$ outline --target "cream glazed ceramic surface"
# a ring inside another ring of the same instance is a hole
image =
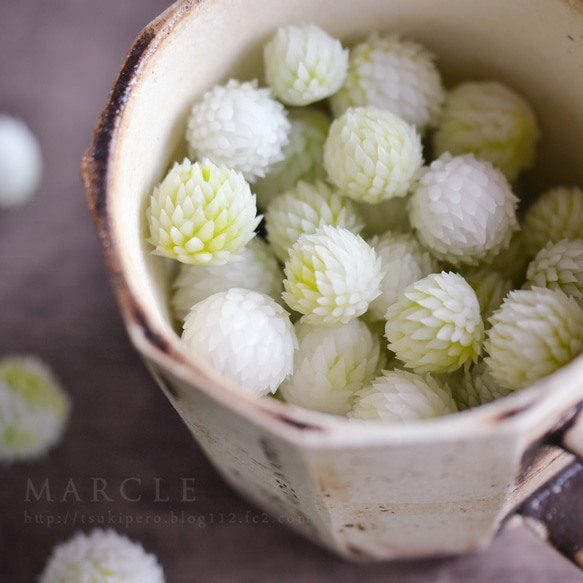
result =
[[[183,151],[184,127],[190,106],[206,89],[233,76],[244,80],[261,75],[261,47],[281,23],[315,22],[348,44],[372,32],[398,31],[421,42],[438,55],[438,63],[448,85],[463,79],[499,79],[526,95],[538,113],[543,133],[536,171],[526,178],[525,189],[535,192],[556,184],[583,184],[583,166],[580,161],[583,140],[583,1],[537,0],[509,2],[505,0],[360,0],[204,0],[177,2],[141,33],[127,58],[83,162],[83,177],[111,278],[130,337],[172,404],[222,475],[235,488],[274,516],[344,557],[359,561],[456,554],[485,548],[510,514],[541,486],[574,460],[560,446],[583,453],[583,438],[577,416],[583,402],[583,357],[527,390],[478,409],[408,427],[384,427],[373,423],[355,422],[286,405],[274,399],[247,397],[198,358],[186,355],[169,314],[167,264],[150,253],[146,239],[145,208],[147,197],[174,157]]]

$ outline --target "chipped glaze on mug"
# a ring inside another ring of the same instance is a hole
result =
[[[574,457],[562,448],[583,454],[583,440],[579,413],[583,399],[583,361],[581,357],[533,387],[477,409],[407,427],[390,427],[345,419],[291,406],[272,399],[247,397],[200,358],[188,356],[180,344],[168,307],[168,275],[165,261],[150,254],[145,241],[145,205],[151,189],[160,180],[172,158],[184,152],[184,128],[190,105],[206,90],[234,75],[245,80],[261,74],[261,47],[280,23],[312,21],[347,42],[365,37],[369,31],[397,31],[419,41],[438,55],[438,63],[448,85],[470,78],[496,78],[526,95],[539,115],[544,132],[536,171],[526,177],[524,189],[538,191],[558,183],[583,183],[583,170],[579,158],[583,138],[582,77],[583,1],[533,0],[528,8],[501,0],[446,0],[435,4],[420,0],[368,1],[248,0],[236,3],[225,0],[180,1],[174,4],[140,34],[126,59],[83,161],[83,179],[110,276],[130,338],[161,387],[216,468],[234,488],[281,521],[342,556],[357,561],[452,555],[486,548],[508,516],[527,507],[529,497],[571,463]]]

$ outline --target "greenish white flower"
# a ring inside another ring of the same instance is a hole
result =
[[[541,194],[527,210],[523,222],[523,231],[528,255],[533,258],[548,242],[557,243],[564,239],[578,239],[583,238],[583,189],[576,187],[555,187]]]
[[[207,160],[194,163],[187,159],[180,164],[176,162],[160,184],[154,188],[147,212],[150,235],[149,241],[155,248],[154,253],[185,263],[197,265],[219,265],[238,260],[237,254],[255,235],[255,229],[263,217],[257,215],[256,200],[242,174],[224,166],[218,166]]]
[[[348,50],[342,48],[342,43],[314,24],[280,26],[275,35],[264,47],[265,76],[267,83],[273,90],[276,97],[285,104],[295,106],[304,106],[326,98],[335,93],[343,85],[348,65]]]
[[[34,459],[43,455],[59,442],[68,422],[71,405],[67,395],[49,367],[38,358],[29,356],[8,356],[0,360],[0,462],[8,462]]]
[[[414,127],[389,111],[369,106],[365,107],[350,108],[332,123],[324,148],[324,165],[330,181],[338,187],[341,192],[358,201],[374,204],[395,197],[402,197],[407,194],[417,176],[423,162],[421,139]]]
[[[217,292],[192,307],[185,319],[182,341],[194,356],[204,359],[214,367],[217,372],[238,383],[243,392],[258,396],[274,393],[283,380],[293,372],[293,354],[297,344],[297,339],[288,314],[274,299],[262,293],[242,288],[232,288],[225,292]]]
[[[291,110],[288,116],[291,126],[288,143],[282,149],[284,159],[272,166],[268,174],[254,184],[254,192],[256,193],[259,207],[265,209],[274,198],[297,184],[300,180],[312,183],[326,178],[326,172],[323,166],[323,151],[329,128],[332,121],[328,114],[315,108],[305,107]]]
[[[231,79],[224,85],[217,85],[205,93],[199,101],[194,104],[189,117],[186,137],[189,147],[189,154],[192,159],[208,158],[217,165],[223,165],[243,173],[248,181],[252,182],[266,174],[274,164],[283,159],[283,147],[288,143],[290,126],[284,106],[272,97],[270,88],[257,88],[257,81],[243,82]]]
[[[534,163],[536,146],[539,136],[538,123],[533,109],[520,95],[498,82],[485,81],[463,83],[449,92],[434,138],[434,147],[437,156],[447,152],[455,156],[470,153],[481,159],[487,160],[502,171],[510,182],[514,181],[522,171],[531,167]]]
[[[265,224],[267,232],[267,237],[277,257],[284,263],[289,257],[289,249],[298,239],[303,234],[311,234],[325,225],[336,227],[342,227],[356,234],[360,233],[364,225],[351,200],[340,195],[324,182],[318,181],[312,184],[301,181],[293,187],[274,200],[268,207],[265,214]]]
[[[375,251],[359,236],[341,227],[324,226],[314,233],[302,235],[289,251],[289,258],[284,267],[284,290],[282,297],[291,309],[303,314],[302,321],[308,324],[319,325],[334,325],[345,324],[366,312],[370,302],[380,294],[380,284],[382,276],[380,259],[376,257]]]
[[[171,300],[174,313],[179,320],[183,321],[192,307],[216,292],[225,291],[233,287],[242,287],[264,293],[275,299],[280,298],[283,287],[283,272],[269,245],[261,239],[256,237],[249,242],[237,255],[241,260],[218,266],[203,266],[181,264],[179,271],[174,281]]]
[[[485,349],[488,355],[485,359],[493,377],[501,386],[511,390],[521,389],[550,374],[569,362],[583,350],[583,311],[576,301],[559,290],[534,287],[529,290],[519,290],[511,291],[501,306],[490,318],[491,325],[485,344]]]
[[[507,294],[515,287],[512,280],[506,277],[501,273],[493,269],[489,266],[482,266],[477,268],[473,268],[463,272],[463,276],[472,287],[476,293],[480,306],[483,319],[485,323],[495,310],[499,308]]]
[[[106,530],[95,529],[88,533],[78,532],[69,540],[56,546],[40,578],[39,583],[164,583],[165,579],[162,569],[154,555],[146,552],[141,544],[134,542],[110,529]]]
[[[377,204],[372,204],[359,202],[355,202],[356,208],[365,223],[363,231],[363,236],[370,237],[377,235],[381,235],[388,231],[397,232],[407,232],[411,230],[408,212],[408,198],[404,197],[398,197],[385,200]]]
[[[38,189],[42,175],[43,167],[42,152],[37,138],[27,125],[21,120],[6,114],[0,114],[0,208],[11,208],[27,203],[33,196]]]
[[[404,364],[418,373],[450,373],[477,361],[481,351],[484,334],[484,327],[476,294],[462,276],[454,273],[442,272],[430,275],[412,284],[403,291],[396,302],[389,307],[385,316],[387,321],[385,331],[389,347]]]
[[[454,413],[458,410],[450,388],[447,384],[440,382],[429,374],[421,375],[406,371],[396,369],[391,371],[385,371],[357,393],[354,406],[347,416],[356,419],[381,421],[387,423],[397,423],[404,424]]]
[[[527,273],[527,280],[523,289],[529,289],[533,287],[540,287],[552,289],[559,289],[577,300],[580,306],[583,302],[583,239],[576,239],[572,240],[564,239],[556,243],[550,242],[540,251],[529,265]]]
[[[330,104],[335,117],[340,116],[348,107],[373,106],[391,111],[408,123],[415,125],[421,133],[429,126],[435,126],[439,117],[445,97],[445,93],[440,74],[435,64],[435,55],[416,42],[408,39],[403,39],[397,34],[382,36],[374,33],[367,40],[354,46],[350,52],[347,76],[341,89],[331,97]]]
[[[384,274],[381,284],[381,295],[370,303],[368,314],[372,320],[384,320],[387,309],[397,300],[401,292],[411,284],[428,275],[438,269],[437,262],[419,243],[412,233],[395,234],[388,232],[382,236],[373,238],[370,242],[381,262],[381,269]]]
[[[343,326],[313,326],[299,322],[295,325],[299,346],[294,358],[294,374],[281,384],[279,391],[286,401],[300,406],[328,413],[343,415],[351,409],[355,394],[378,373],[381,356],[381,343],[379,337],[374,336],[363,321],[356,319]]]
[[[453,265],[475,265],[497,253],[509,244],[512,235],[519,227],[516,215],[518,201],[504,175],[487,161],[476,159],[473,154],[453,157],[447,153],[431,163],[422,175],[409,201],[409,211],[411,224],[415,229],[420,242],[436,257]]]
[[[460,411],[486,404],[510,394],[511,390],[501,387],[491,374],[490,370],[484,360],[480,360],[477,364],[473,365],[469,370],[465,371],[459,383],[451,383],[452,392]]]

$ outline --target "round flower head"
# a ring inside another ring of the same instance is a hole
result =
[[[323,150],[325,141],[327,137],[331,119],[327,114],[314,108],[307,107],[291,110],[288,115],[291,126],[288,144],[283,147],[284,159],[273,165],[268,175],[264,178],[257,181],[254,186],[254,191],[257,196],[258,204],[263,210],[278,195],[295,186],[300,180],[312,183],[326,178],[326,172],[323,166]]]
[[[548,242],[557,243],[564,239],[576,239],[583,238],[583,189],[576,187],[557,187],[547,191],[537,198],[527,211],[524,218],[523,227],[526,248],[529,256],[534,257]]]
[[[516,216],[517,199],[503,175],[488,162],[476,159],[472,154],[454,157],[446,153],[432,163],[422,175],[409,203],[410,220],[422,244],[429,249],[434,256],[455,266],[463,264],[475,265],[486,258],[495,254],[508,245],[514,231],[519,228]]]
[[[522,171],[531,167],[535,157],[535,149],[539,134],[536,117],[531,107],[523,98],[507,87],[497,82],[469,82],[454,88],[447,97],[439,124],[434,137],[434,148],[437,156],[447,152],[453,155],[472,153],[477,157],[489,161],[501,170],[509,181],[513,182]]]
[[[220,265],[239,259],[235,255],[253,238],[261,217],[257,215],[255,198],[242,174],[221,166],[217,166],[208,160],[192,163],[186,158],[181,164],[176,163],[153,192],[147,212],[150,234],[149,242],[155,247],[154,253],[177,260],[183,263],[202,265]]]
[[[437,263],[428,252],[424,250],[412,234],[395,234],[388,232],[380,238],[375,237],[370,243],[375,250],[377,256],[381,258],[381,269],[384,273],[381,285],[381,295],[370,303],[368,315],[372,320],[383,320],[389,306],[395,302],[402,291],[411,284],[437,270]]]
[[[495,310],[499,308],[502,303],[504,298],[514,287],[512,280],[506,277],[501,273],[488,266],[477,267],[464,272],[463,276],[472,287],[476,293],[480,306],[483,319],[485,323]]]
[[[423,162],[421,140],[414,127],[389,111],[370,106],[364,107],[350,108],[332,123],[324,148],[324,165],[330,181],[336,185],[342,193],[358,201],[375,204],[387,199],[405,196],[409,190]]]
[[[265,223],[268,239],[277,257],[284,263],[289,257],[288,250],[298,239],[303,234],[312,234],[319,228],[328,225],[347,229],[357,234],[362,230],[364,223],[358,214],[352,201],[334,192],[331,187],[320,181],[311,184],[300,181],[297,185],[275,199],[268,207],[265,214]]]
[[[231,80],[225,85],[218,85],[204,94],[199,102],[194,105],[191,111],[186,135],[192,159],[207,157],[216,164],[222,164],[243,173],[248,181],[253,182],[256,178],[265,176],[272,165],[283,159],[282,149],[287,142],[290,126],[284,107],[271,96],[271,90],[266,88],[258,89],[256,80],[252,82],[242,82]]]
[[[418,373],[449,373],[477,361],[481,351],[484,333],[484,327],[476,294],[469,284],[458,274],[442,272],[438,274],[432,274],[412,284],[402,292],[397,301],[389,307],[385,316],[387,320],[385,333],[389,343],[389,347],[404,364]]]
[[[181,321],[185,318],[192,306],[218,291],[226,291],[233,287],[243,287],[264,293],[275,299],[280,297],[283,290],[283,273],[269,245],[259,238],[254,238],[238,255],[241,260],[220,266],[198,266],[182,264],[173,285],[172,304],[176,317]]]
[[[364,420],[375,420],[390,423],[407,423],[454,413],[458,410],[449,386],[438,381],[429,374],[423,376],[418,374],[396,369],[391,371],[385,371],[357,393],[353,409],[348,413],[348,417]]]
[[[508,395],[512,392],[511,390],[501,387],[492,376],[490,371],[484,360],[480,360],[477,364],[473,365],[470,369],[464,372],[461,382],[457,383],[452,383],[452,392],[460,411],[488,403]]]
[[[519,290],[511,291],[501,306],[490,318],[491,325],[485,345],[485,349],[489,356],[485,360],[495,380],[503,387],[513,390],[518,390],[548,375],[569,362],[583,350],[583,311],[574,299],[567,296],[561,291],[535,287],[530,290]]]
[[[279,27],[275,35],[264,47],[265,76],[267,83],[273,90],[275,96],[287,105],[303,106],[324,99],[335,93],[342,85],[346,76],[348,61],[348,50],[342,48],[341,42],[314,24],[292,25]]]
[[[0,359],[0,462],[9,462],[17,460],[31,460],[42,455],[59,442],[66,426],[71,408],[69,399],[47,365],[36,358],[13,356]]]
[[[347,76],[342,88],[331,97],[330,104],[335,117],[340,116],[348,107],[373,106],[391,111],[408,123],[415,125],[421,133],[428,126],[435,126],[445,98],[445,93],[439,72],[434,64],[435,56],[419,44],[413,41],[400,38],[398,34],[383,36],[373,34],[367,40],[351,48]]]
[[[217,371],[239,384],[244,392],[260,396],[275,392],[280,384],[293,370],[293,354],[298,342],[288,314],[276,301],[265,294],[242,288],[232,288],[225,292],[217,292],[194,306],[185,319],[182,340],[194,355],[207,360]]]
[[[345,414],[351,409],[355,393],[359,390],[377,374],[381,353],[380,338],[373,335],[365,323],[360,320],[353,320],[346,325],[337,327],[319,326],[297,323],[295,327],[299,343],[299,348],[294,355],[294,374],[283,382],[278,390],[286,401],[303,407],[334,414]]]
[[[569,240],[565,239],[555,244],[549,242],[537,255],[529,265],[527,273],[527,280],[523,288],[528,289],[535,287],[540,287],[552,289],[560,289],[568,295],[576,299],[579,304],[583,304],[583,239]]]
[[[7,208],[17,206],[28,202],[37,190],[42,176],[42,156],[40,146],[36,137],[24,122],[8,115],[0,115],[0,208]]]
[[[407,232],[411,230],[408,213],[408,199],[403,197],[399,197],[386,200],[376,204],[361,203],[355,202],[356,208],[366,224],[363,230],[363,235],[370,237],[377,235],[381,235],[388,231],[397,232]]]
[[[289,258],[284,267],[284,290],[282,297],[290,308],[302,314],[302,321],[309,324],[335,325],[344,324],[366,312],[369,303],[380,294],[380,284],[382,276],[380,259],[376,257],[375,251],[359,236],[341,227],[324,226],[312,234],[302,235],[289,251]]]
[[[87,534],[79,532],[71,540],[56,546],[38,583],[164,583],[165,579],[162,569],[154,555],[147,553],[141,545],[112,530],[102,530],[96,529]]]

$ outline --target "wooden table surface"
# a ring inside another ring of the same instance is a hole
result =
[[[212,468],[129,344],[111,293],[80,180],[80,159],[125,55],[140,29],[167,6],[167,0],[0,0],[0,111],[23,118],[38,136],[44,153],[45,168],[42,186],[32,204],[0,215],[0,355],[34,353],[51,364],[71,396],[74,411],[63,442],[42,460],[0,468],[0,582],[7,583],[36,582],[54,546],[80,530],[109,526],[140,542],[160,559],[169,583],[204,582],[319,582],[327,580],[368,582],[515,583],[577,582],[583,580],[581,573],[522,526],[503,532],[489,550],[477,555],[442,560],[356,565],[344,562],[299,537],[284,526],[272,522],[227,487]]]

